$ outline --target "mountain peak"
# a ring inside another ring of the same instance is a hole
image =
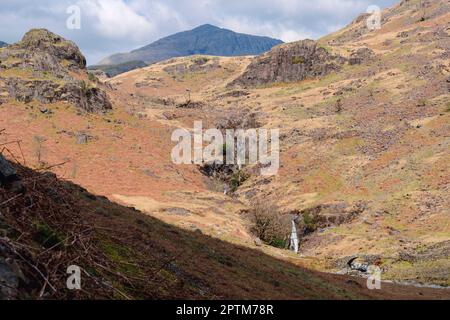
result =
[[[264,37],[238,33],[209,24],[203,24],[191,30],[177,33],[161,39],[146,46],[125,54],[116,54],[100,61],[99,65],[113,65],[120,64],[132,61],[143,61],[148,64],[154,63],[172,58],[199,54],[217,56],[234,56],[259,55],[268,51],[273,47],[283,42],[280,40]]]
[[[205,24],[201,25],[193,29],[192,31],[197,30],[197,31],[200,30],[208,30],[206,31],[213,30],[222,30],[222,29],[218,27],[211,24]]]

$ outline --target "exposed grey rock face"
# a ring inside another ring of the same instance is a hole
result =
[[[277,46],[269,52],[254,59],[242,76],[231,83],[230,86],[237,85],[248,87],[268,84],[273,83],[299,81],[311,78],[316,78],[324,76],[334,71],[339,70],[346,60],[342,57],[330,54],[325,48],[319,47],[315,41],[311,40],[305,40],[293,43]]]
[[[368,48],[361,48],[354,52],[352,53],[350,57],[349,62],[350,65],[354,65],[361,64],[373,58],[375,56],[374,51]]]
[[[357,203],[353,205],[350,205],[344,202],[324,204],[309,208],[296,212],[291,213],[298,216],[296,223],[298,223],[300,234],[305,235],[309,234],[318,230],[323,230],[327,228],[340,225],[351,221],[363,213],[366,208],[365,203]]]
[[[73,74],[77,72],[81,77],[86,76],[86,60],[74,43],[44,29],[34,29],[25,34],[21,41],[0,50],[0,91],[8,92],[9,96],[21,102],[27,103],[34,100],[44,103],[54,103],[60,101],[68,102],[88,112],[105,112],[113,108],[105,92],[94,84],[87,80],[81,80],[75,79]]]
[[[7,85],[7,89],[11,97],[21,102],[28,103],[35,100],[45,104],[50,103],[54,103],[60,101],[65,101],[71,103],[88,112],[93,113],[101,113],[113,108],[105,92],[99,88],[93,87],[86,87],[85,83],[78,81],[72,81],[61,84],[56,83],[50,80],[33,80],[17,78],[10,78],[5,81]]]
[[[26,33],[20,42],[11,45],[0,52],[0,60],[3,68],[22,68],[30,71],[39,72],[46,72],[58,78],[64,78],[68,76],[68,70],[78,71],[86,68],[86,60],[78,48],[74,43],[63,38],[44,29],[33,29]]]
[[[59,62],[64,61],[69,69],[86,69],[86,60],[78,48],[74,43],[44,29],[33,29],[26,33],[23,38],[22,41],[14,45],[20,49],[24,49],[33,57],[39,56],[34,53],[37,51],[48,54],[52,57],[56,58]]]

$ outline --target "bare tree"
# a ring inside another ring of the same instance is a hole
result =
[[[34,153],[38,163],[40,166],[43,162],[42,163],[43,148],[43,143],[47,140],[43,137],[39,136],[35,136],[33,137],[34,147]]]
[[[287,241],[290,231],[290,222],[283,218],[279,211],[278,207],[271,203],[266,201],[255,201],[252,205],[252,207],[249,212],[249,216],[252,223],[251,232],[263,241],[271,245],[279,247],[286,247]]]

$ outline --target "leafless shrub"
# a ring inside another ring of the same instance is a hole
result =
[[[43,143],[47,140],[43,137],[39,136],[34,136],[33,139],[33,146],[34,154],[37,160],[38,164],[42,164],[43,147]]]
[[[254,202],[248,214],[252,225],[250,229],[253,234],[263,241],[270,245],[278,247],[285,248],[288,238],[290,229],[288,220],[284,219],[280,213],[278,207],[272,203],[260,200]]]
[[[219,130],[234,129],[234,130],[241,129],[253,129],[262,127],[257,118],[257,114],[250,111],[246,109],[241,111],[234,111],[226,113],[217,123],[216,126]]]

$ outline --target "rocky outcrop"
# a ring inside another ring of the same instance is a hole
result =
[[[345,58],[331,54],[325,48],[321,47],[313,40],[305,40],[293,43],[277,46],[269,52],[257,58],[251,63],[242,76],[233,81],[229,86],[239,85],[247,87],[262,85],[273,83],[300,81],[310,78],[317,78],[322,77],[334,71],[339,70],[346,60]]]
[[[353,205],[350,205],[344,202],[333,203],[323,204],[292,213],[298,217],[297,220],[301,234],[305,235],[316,231],[320,229],[324,229],[350,222],[361,214],[366,208],[364,203],[357,203]]]
[[[67,77],[69,71],[79,71],[86,68],[86,60],[78,48],[74,43],[63,38],[44,29],[33,29],[26,33],[20,42],[11,45],[0,52],[1,69],[21,68],[25,70],[32,71],[36,76],[40,73],[48,73],[55,77],[63,79]]]
[[[374,51],[368,48],[364,47],[357,50],[350,55],[349,62],[350,65],[359,65],[370,60],[375,56]]]
[[[109,111],[112,107],[105,91],[98,87],[98,84],[90,81],[86,70],[86,59],[74,43],[44,29],[34,29],[25,34],[21,41],[0,50],[0,91],[8,93],[9,97],[24,103],[28,103],[34,100],[44,103],[68,102],[85,111],[98,113]]]

